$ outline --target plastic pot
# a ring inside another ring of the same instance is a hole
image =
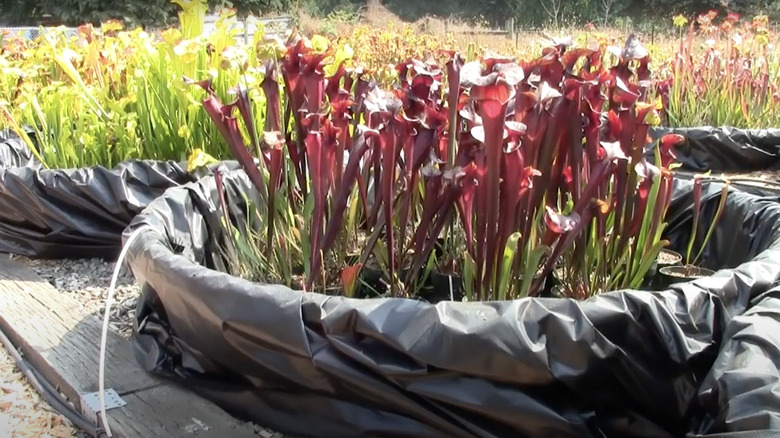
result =
[[[657,290],[657,279],[659,275],[659,269],[670,266],[680,266],[682,259],[682,255],[672,250],[666,249],[662,249],[656,259],[651,265],[646,274],[642,285],[640,288],[644,290]]]
[[[689,266],[667,266],[659,269],[658,275],[656,277],[656,287],[660,290],[666,290],[673,284],[689,282],[699,278],[705,277],[713,275],[715,271],[695,266],[687,265]]]

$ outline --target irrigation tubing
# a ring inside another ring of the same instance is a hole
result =
[[[75,426],[91,437],[96,438],[101,438],[106,436],[105,432],[93,424],[64,399],[62,395],[50,384],[32,364],[21,356],[2,328],[0,326],[0,340],[28,381],[52,408],[62,415]]]
[[[691,180],[698,176],[700,178],[704,181],[712,181],[723,182],[728,180],[731,185],[736,186],[759,188],[774,192],[780,192],[780,181],[768,180],[758,178],[738,176],[730,176],[718,174],[712,175],[706,175],[694,172],[681,172],[675,172],[675,176],[687,180]]]
[[[130,245],[141,232],[147,229],[145,226],[137,229],[132,233],[122,249],[116,263],[106,300],[101,337],[99,360],[99,386],[100,416],[106,433],[109,438],[113,436],[108,423],[106,404],[105,401],[105,368],[106,346],[109,323],[110,312],[113,302],[113,298],[119,274],[124,260]]]

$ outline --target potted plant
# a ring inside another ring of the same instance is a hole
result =
[[[673,148],[685,140],[684,137],[678,134],[667,134],[660,137],[657,146],[653,148],[654,154],[654,162],[663,169],[671,171],[678,167],[680,163],[674,162],[676,155]],[[682,257],[679,253],[667,247],[663,247],[654,261],[651,265],[646,274],[645,279],[641,287],[644,289],[649,289],[653,287],[659,269],[668,266],[675,266],[681,263]],[[654,209],[661,209],[661,217],[666,217],[671,199],[666,199],[663,204],[655,204]]]
[[[690,281],[699,278],[713,275],[714,271],[703,267],[698,264],[709,241],[723,214],[730,185],[729,181],[725,180],[714,215],[699,246],[698,251],[694,251],[698,239],[702,205],[702,180],[708,176],[707,174],[696,174],[693,179],[693,216],[691,228],[691,232],[684,256],[685,264],[681,266],[667,266],[659,269],[657,284],[658,289],[664,289],[672,284]]]

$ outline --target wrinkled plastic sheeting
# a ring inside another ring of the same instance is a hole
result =
[[[115,258],[121,250],[121,235],[132,219],[153,200],[160,196],[169,188],[193,181],[210,173],[214,165],[188,173],[186,164],[170,161],[130,160],[119,164],[111,169],[99,166],[76,169],[45,169],[36,159],[24,142],[12,131],[0,131],[0,252],[39,258]],[[233,160],[219,164],[226,169],[237,169],[239,164]],[[35,131],[28,127],[26,131],[35,145]]]
[[[723,336],[724,341],[714,365],[700,386],[699,401],[703,408],[697,435],[732,437],[755,437],[754,431],[774,431],[775,437],[780,427],[780,286],[754,299],[757,303],[744,313],[733,318],[728,325]]]
[[[678,161],[684,170],[704,172],[706,171],[743,173],[755,171],[780,169],[780,129],[740,129],[729,127],[704,127],[676,128],[658,127],[650,129],[650,136],[653,141],[652,145],[665,134],[679,134],[686,138],[684,142],[674,148]],[[652,148],[648,148],[648,158],[652,158]]]
[[[0,130],[0,168],[28,167],[39,168],[41,165],[30,150],[23,141],[19,138],[17,134],[9,130]],[[34,138],[34,131],[29,128],[26,132],[30,137]]]
[[[730,428],[717,426],[710,418],[733,418],[732,397],[744,397],[754,375],[751,368],[724,360],[724,376],[737,366],[742,376],[714,396],[700,385],[707,378],[720,383],[723,377],[710,371],[724,348],[736,348],[723,337],[749,306],[750,300],[769,290],[780,277],[780,204],[756,202],[757,198],[734,190],[726,215],[708,251],[712,254],[732,253],[723,259],[740,266],[663,292],[621,291],[601,295],[582,302],[565,299],[539,298],[499,302],[442,302],[435,305],[408,299],[354,299],[295,291],[283,286],[249,282],[206,267],[215,256],[207,216],[216,211],[217,199],[213,177],[171,190],[151,204],[125,231],[125,240],[137,229],[143,229],[129,248],[128,262],[144,291],[138,305],[134,338],[136,356],[146,369],[180,381],[234,415],[297,437],[491,437],[524,436],[586,437],[675,437]],[[240,192],[255,196],[244,173],[228,173],[224,181],[234,212],[241,212]],[[674,208],[691,204],[690,192],[678,185]],[[767,351],[750,349],[740,364],[766,360]],[[725,233],[752,243],[731,247]],[[765,393],[765,403],[777,403],[778,393]],[[760,429],[767,423],[742,423],[740,427]],[[760,404],[752,415],[762,416]]]
[[[43,258],[74,258],[91,257],[114,258],[120,253],[122,232],[137,214],[167,189],[193,180],[180,164],[172,162],[128,161],[109,169],[99,166],[72,170],[42,169],[31,167],[0,168],[0,252]]]

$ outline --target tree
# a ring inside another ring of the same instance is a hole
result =
[[[555,28],[560,27],[560,18],[562,9],[564,5],[563,0],[540,0],[542,6],[546,13],[552,21]]]
[[[603,25],[606,26],[608,25],[610,16],[613,11],[615,4],[618,0],[601,0],[600,4],[603,14]]]

